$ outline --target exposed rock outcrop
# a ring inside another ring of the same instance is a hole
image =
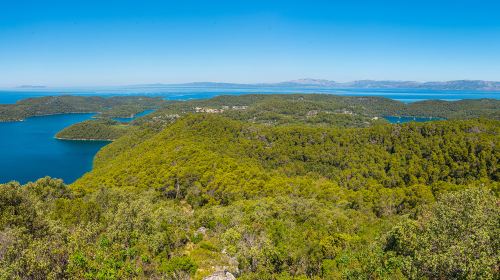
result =
[[[234,280],[236,279],[234,275],[227,271],[217,271],[211,275],[204,278],[202,279],[205,280]]]

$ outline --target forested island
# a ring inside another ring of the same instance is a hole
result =
[[[145,110],[151,109],[155,109],[161,106],[165,102],[160,98],[156,98],[141,96],[125,96],[111,97],[87,96],[78,96],[63,95],[59,96],[53,96],[34,98],[23,99],[14,104],[0,104],[0,121],[20,121],[28,117],[49,115],[71,113],[98,113],[104,117],[130,117]]]
[[[121,123],[117,121],[112,120],[103,118],[104,119],[90,120],[75,124],[64,129],[58,133],[57,133],[55,137],[62,140],[103,140],[112,141],[122,136],[128,132],[131,128],[129,125]]]
[[[0,278],[63,279],[201,279],[215,273],[231,274],[241,279],[496,279],[500,277],[500,207],[499,161],[500,157],[500,100],[429,101],[406,104],[385,98],[287,94],[271,95],[222,96],[206,100],[166,101],[153,113],[133,121],[128,126],[109,120],[93,120],[75,125],[60,132],[58,136],[115,139],[95,156],[94,169],[69,186],[57,179],[45,178],[22,186],[15,182],[0,186]],[[441,117],[447,120],[420,123],[389,124],[383,116]]]

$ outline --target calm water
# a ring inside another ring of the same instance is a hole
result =
[[[398,123],[417,122],[425,122],[429,121],[444,120],[441,118],[434,118],[428,117],[430,118],[408,117],[403,117],[389,116],[385,116],[387,117],[383,117],[391,123]]]
[[[0,184],[13,180],[23,183],[47,176],[63,179],[66,183],[70,183],[92,168],[92,160],[97,151],[110,142],[92,141],[67,141],[54,139],[54,135],[63,128],[90,118],[93,114],[66,114],[29,118],[22,122],[0,122]]]

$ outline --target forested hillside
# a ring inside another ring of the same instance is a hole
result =
[[[498,116],[497,103],[474,107],[469,103],[470,112],[457,117],[452,114],[464,103],[433,103],[435,110],[427,109],[425,115],[443,108],[450,119],[423,123],[391,124],[374,117],[423,105],[405,105],[388,99],[307,95],[264,96],[249,95],[238,97],[225,96],[203,101],[169,102],[156,112],[133,122],[126,133],[102,149],[96,156],[93,170],[69,186],[56,179],[46,178],[23,186],[13,183],[0,186],[0,278],[50,279],[201,279],[217,271],[227,271],[241,279],[496,279],[500,277],[500,218],[499,195],[500,121],[495,118],[471,118],[482,115]],[[96,121],[78,131],[93,132]]]
[[[90,120],[75,124],[66,128],[61,131],[57,133],[55,137],[59,139],[70,140],[114,140],[124,135],[134,128],[126,124],[121,123],[110,119],[98,119],[96,120]]]
[[[249,183],[251,178],[258,178],[259,171],[267,170],[286,177],[307,175],[332,179],[343,187],[356,190],[374,186],[391,187],[403,187],[414,184],[431,184],[439,181],[462,184],[482,178],[497,181],[498,136],[499,130],[498,121],[477,120],[471,121],[439,121],[422,124],[412,123],[401,126],[383,125],[365,129],[344,129],[297,126],[271,127],[246,123],[215,115],[191,115],[178,121],[160,133],[139,144],[131,146],[126,139],[117,142],[110,149],[105,148],[98,154],[93,172],[85,176],[75,184],[92,188],[103,186],[161,187],[185,180],[172,172],[180,169],[180,174],[188,174],[189,180],[193,179],[194,171],[184,172],[182,168],[195,167],[204,174],[208,172],[227,176],[230,166],[246,165],[260,168],[242,168],[247,171],[234,178]],[[114,150],[121,145],[134,148],[124,149],[118,156]],[[221,185],[217,185],[218,190],[226,194]],[[187,187],[193,184],[178,184]],[[216,172],[221,167],[224,172]]]
[[[229,96],[219,96],[207,100],[169,101],[156,112],[136,121],[142,124],[146,123],[159,125],[172,122],[171,120],[188,113],[206,113],[221,114],[235,119],[271,125],[296,124],[304,124],[318,126],[358,127],[366,127],[382,123],[383,116],[403,116],[428,117],[450,119],[465,119],[482,117],[500,120],[500,101],[495,99],[464,100],[458,101],[425,101],[406,104],[398,101],[380,97],[356,97],[319,94],[296,94],[274,95],[255,95]]]

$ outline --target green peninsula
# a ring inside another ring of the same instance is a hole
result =
[[[55,137],[62,140],[103,140],[112,141],[126,134],[129,130],[134,128],[132,126],[125,124],[109,119],[99,119],[95,120],[90,120],[75,124],[66,128],[61,131],[57,133]]]
[[[36,98],[32,98],[21,100],[14,104],[0,104],[0,121],[20,121],[26,118],[36,116],[71,113],[98,113],[105,117],[129,117],[149,109],[155,109],[163,105],[164,101],[160,98],[156,98],[140,96],[124,96],[110,97],[88,96],[78,96],[63,95],[59,96],[52,96]]]
[[[500,120],[500,100],[492,99],[463,100],[459,101],[440,101],[440,100],[405,103],[382,97],[363,97],[341,96],[322,94],[294,94],[266,95],[252,94],[254,95],[230,96],[220,96],[205,100],[177,101],[169,101],[157,111],[145,117],[138,120],[138,122],[158,125],[167,124],[178,117],[191,113],[200,113],[219,114],[234,119],[269,125],[278,125],[301,124],[317,126],[357,127],[366,127],[382,123],[384,123],[383,116],[406,116],[451,119],[488,118]]]

